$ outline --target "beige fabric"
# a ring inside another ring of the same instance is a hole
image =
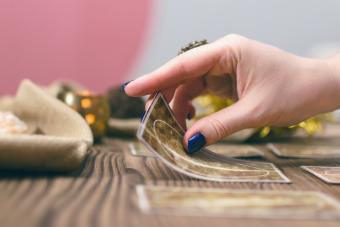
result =
[[[45,170],[54,171],[68,171],[75,170],[80,167],[86,155],[88,149],[93,143],[93,137],[90,128],[82,117],[76,112],[58,100],[47,94],[40,88],[26,79],[22,83],[12,104],[3,105],[0,110],[10,110],[28,125],[31,132],[38,131],[40,135],[10,135],[0,137],[0,168],[11,169]]]
[[[14,97],[8,96],[3,96],[5,97],[0,97],[0,111],[9,111],[13,109]]]

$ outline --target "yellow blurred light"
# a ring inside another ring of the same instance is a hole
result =
[[[265,127],[261,130],[260,135],[260,137],[263,138],[267,136],[270,132],[271,128],[270,130],[270,127]]]
[[[89,125],[90,123],[90,125],[95,123],[96,118],[94,114],[87,114],[85,117],[85,118],[88,123]]]
[[[90,99],[86,98],[85,98],[81,100],[81,104],[82,108],[87,108],[91,107],[92,103]]]
[[[302,123],[301,121],[298,125],[301,127],[305,127],[306,126],[306,122],[304,120]]]

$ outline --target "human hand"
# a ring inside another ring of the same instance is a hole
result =
[[[310,59],[297,56],[268,45],[236,35],[229,35],[212,43],[196,48],[176,57],[158,69],[129,83],[124,87],[124,91],[131,96],[142,96],[151,94],[146,106],[149,105],[153,94],[158,91],[162,92],[180,123],[185,128],[185,120],[189,114],[193,118],[194,110],[191,104],[191,100],[203,92],[208,91],[218,96],[235,99],[236,103],[228,107],[195,122],[187,131],[184,137],[184,144],[190,154],[198,150],[203,146],[211,144],[241,129],[268,126],[288,126],[299,122],[316,114],[333,110],[337,108],[340,100],[340,80],[335,74],[332,65],[328,59]]]

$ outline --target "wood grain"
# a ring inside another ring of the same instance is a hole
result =
[[[140,212],[136,205],[135,185],[140,184],[163,185],[187,187],[210,187],[234,189],[299,190],[310,190],[323,192],[336,198],[340,201],[340,186],[327,184],[301,169],[299,165],[340,165],[340,160],[320,160],[316,161],[305,159],[279,159],[265,148],[259,145],[265,154],[265,158],[258,158],[252,160],[263,160],[275,163],[292,181],[292,184],[264,183],[230,183],[210,182],[193,179],[173,171],[164,165],[159,159],[151,157],[136,157],[131,155],[128,149],[129,140],[113,139],[105,139],[102,144],[97,145],[92,148],[82,169],[76,173],[67,174],[8,172],[0,171],[0,226],[73,226],[177,226],[229,226],[287,226],[291,227],[298,226],[340,226],[340,222],[335,220],[331,221],[302,220],[271,220],[241,219],[202,217],[194,217],[163,215],[145,215]],[[326,143],[338,143],[336,139]]]

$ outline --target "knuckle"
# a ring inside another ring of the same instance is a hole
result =
[[[181,73],[183,77],[182,76],[182,81],[183,81],[190,77],[190,72],[187,66],[185,58],[182,56],[178,56],[177,63],[179,67],[180,73]]]
[[[244,51],[246,51],[249,43],[249,39],[245,37],[235,34],[228,34],[230,35],[226,35],[222,40],[222,43],[224,47],[226,55],[226,59],[234,59],[234,63],[239,61],[241,59],[241,55],[243,55]]]
[[[246,119],[246,121],[244,123],[253,128],[260,127],[263,123],[263,117],[264,113],[263,106],[256,102],[252,102],[251,104],[247,105],[247,108],[245,108],[244,113],[244,119]]]
[[[207,124],[211,129],[211,130],[215,135],[217,140],[223,139],[223,138],[231,133],[231,128],[228,126],[224,124],[219,120],[214,118],[208,120]]]
[[[269,126],[276,122],[280,116],[280,112],[275,111],[271,110],[269,112],[267,107],[266,109],[266,106],[259,104],[261,103],[255,103],[257,104],[249,105],[247,112],[247,116],[248,124],[252,127],[254,128],[259,127]]]
[[[238,39],[243,36],[233,33],[231,33],[225,36],[226,39]]]
[[[235,43],[235,44],[239,43],[238,44],[246,42],[248,39],[246,37],[236,34],[229,34],[225,36],[224,39],[227,42]]]

